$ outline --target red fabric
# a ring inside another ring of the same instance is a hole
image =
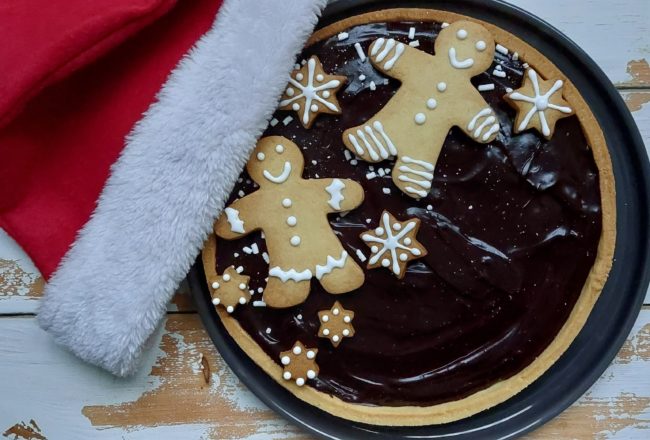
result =
[[[26,250],[45,277],[49,277],[92,212],[110,169],[123,147],[125,136],[149,106],[169,73],[197,39],[209,29],[222,0],[201,0],[183,1],[174,7],[175,0],[17,0],[1,3],[0,8],[0,105],[0,225]]]

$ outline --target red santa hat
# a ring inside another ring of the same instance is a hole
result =
[[[143,345],[163,318],[170,296],[191,266],[248,157],[276,107],[296,55],[312,31],[326,0],[209,0],[178,2],[174,0],[70,0],[66,2],[23,0],[0,5],[0,61],[0,225],[25,248],[48,281],[38,318],[41,325],[60,343],[85,360],[123,377],[136,370]]]

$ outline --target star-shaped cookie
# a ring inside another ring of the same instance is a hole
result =
[[[420,220],[416,218],[400,222],[387,211],[383,211],[380,224],[376,229],[361,233],[361,239],[371,248],[371,254],[368,265],[368,269],[383,267],[390,269],[401,280],[405,275],[405,270],[408,262],[426,256],[428,251],[416,239],[420,224]]]
[[[338,347],[344,337],[354,337],[355,331],[351,323],[354,316],[354,312],[344,309],[340,303],[337,300],[329,310],[318,311],[318,316],[321,324],[319,329],[318,336],[321,337],[328,338],[332,343],[334,347]]]
[[[280,359],[281,363],[284,367],[283,374],[283,379],[288,380],[294,380],[297,386],[303,386],[307,379],[314,379],[318,374],[319,368],[315,361],[315,359],[318,349],[304,347],[306,346],[297,340],[291,350],[284,351],[280,353]]]
[[[319,58],[313,55],[303,66],[292,71],[289,82],[278,108],[284,110],[294,110],[298,115],[300,121],[305,128],[309,128],[319,114],[341,114],[341,108],[335,95],[346,80],[345,76],[330,75],[325,72]]]
[[[519,133],[533,127],[548,140],[553,136],[556,122],[560,119],[573,115],[574,111],[569,106],[568,102],[563,99],[561,90],[565,82],[559,79],[546,81],[540,78],[535,70],[528,68],[522,87],[504,96],[506,101],[518,111],[514,126],[515,133]]]
[[[238,305],[243,305],[249,302],[251,296],[248,289],[249,276],[243,275],[237,272],[233,265],[226,269],[222,275],[216,277],[210,281],[210,285],[212,292],[212,303],[216,306],[221,306],[225,308],[228,313],[232,313]]]

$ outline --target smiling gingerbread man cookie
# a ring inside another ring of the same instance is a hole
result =
[[[344,249],[328,222],[327,214],[351,210],[362,203],[364,196],[363,188],[354,181],[346,179],[303,179],[304,158],[300,150],[294,143],[283,137],[275,136],[263,138],[259,141],[247,165],[247,170],[253,180],[260,185],[260,189],[236,201],[226,209],[215,225],[215,234],[226,239],[237,239],[256,230],[262,230],[265,234],[269,257],[269,276],[263,299],[268,306],[277,308],[288,307],[302,303],[309,294],[311,279],[316,278],[327,292],[334,294],[346,293],[360,287],[364,281],[364,272]]]
[[[343,140],[347,148],[366,161],[374,163],[393,157],[397,157],[392,176],[397,187],[407,195],[414,198],[420,198],[427,195],[431,187],[435,165],[449,130],[456,125],[476,142],[485,143],[493,141],[499,131],[499,124],[493,111],[471,83],[471,78],[486,70],[491,64],[494,56],[495,44],[490,32],[479,24],[467,21],[457,21],[441,31],[435,42],[435,56],[392,39],[379,38],[372,43],[368,52],[374,67],[383,73],[401,81],[403,85],[384,107],[365,124],[347,129],[343,134]]]

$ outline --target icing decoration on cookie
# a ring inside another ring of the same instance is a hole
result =
[[[370,247],[371,253],[368,264],[368,269],[383,267],[388,268],[400,279],[405,276],[405,270],[408,262],[426,256],[428,251],[416,239],[420,224],[420,220],[416,218],[401,222],[395,219],[388,211],[384,211],[381,216],[380,224],[376,229],[361,233],[361,239]]]
[[[237,271],[233,265],[226,269],[222,275],[210,280],[210,284],[212,297],[212,303],[216,306],[222,306],[228,313],[232,313],[238,305],[243,305],[249,303],[251,296],[248,287],[250,277],[242,274]]]
[[[504,99],[518,111],[514,126],[515,133],[519,133],[531,128],[535,129],[547,139],[551,138],[558,120],[575,114],[563,98],[561,91],[564,83],[561,79],[545,81],[541,79],[534,69],[528,68],[522,87],[506,95]]]
[[[379,38],[372,43],[369,49],[369,58],[377,70],[400,81],[403,85],[384,107],[364,124],[347,129],[343,134],[343,141],[346,147],[364,161],[373,163],[397,157],[392,176],[395,185],[408,196],[418,199],[426,196],[430,190],[435,165],[449,130],[454,126],[458,126],[469,136],[481,143],[488,143],[494,140],[499,130],[499,124],[492,110],[470,81],[472,77],[488,69],[494,57],[495,43],[489,31],[479,24],[466,21],[460,21],[443,28],[435,42],[435,56],[391,39]]]
[[[355,331],[352,325],[352,321],[354,317],[354,312],[344,309],[340,303],[337,300],[331,308],[331,309],[317,312],[320,322],[320,326],[318,336],[329,339],[332,343],[334,347],[338,347],[344,337],[354,337]]]
[[[298,146],[284,137],[275,136],[260,139],[247,165],[248,173],[259,186],[258,190],[239,199],[226,209],[214,226],[216,235],[229,240],[239,238],[256,230],[264,232],[268,251],[264,258],[269,264],[269,278],[263,294],[263,300],[270,307],[289,307],[303,302],[309,294],[311,279],[315,277],[327,292],[337,294],[349,292],[361,286],[365,280],[363,271],[344,249],[331,227],[327,217],[328,213],[349,211],[362,203],[364,196],[363,188],[356,182],[348,179],[329,178],[321,179],[302,179],[304,159]]]
[[[282,376],[284,380],[293,380],[299,386],[303,386],[307,379],[313,379],[319,374],[319,368],[315,360],[318,350],[314,348],[308,348],[298,340],[290,350],[284,351],[280,353],[280,361],[284,368]]]
[[[336,94],[347,78],[343,76],[330,75],[325,72],[319,58],[313,55],[306,64],[293,71],[290,77],[288,86],[283,95],[278,109],[285,110],[294,110],[298,115],[300,121],[305,128],[310,128],[318,114],[340,114],[341,110],[337,99]]]

